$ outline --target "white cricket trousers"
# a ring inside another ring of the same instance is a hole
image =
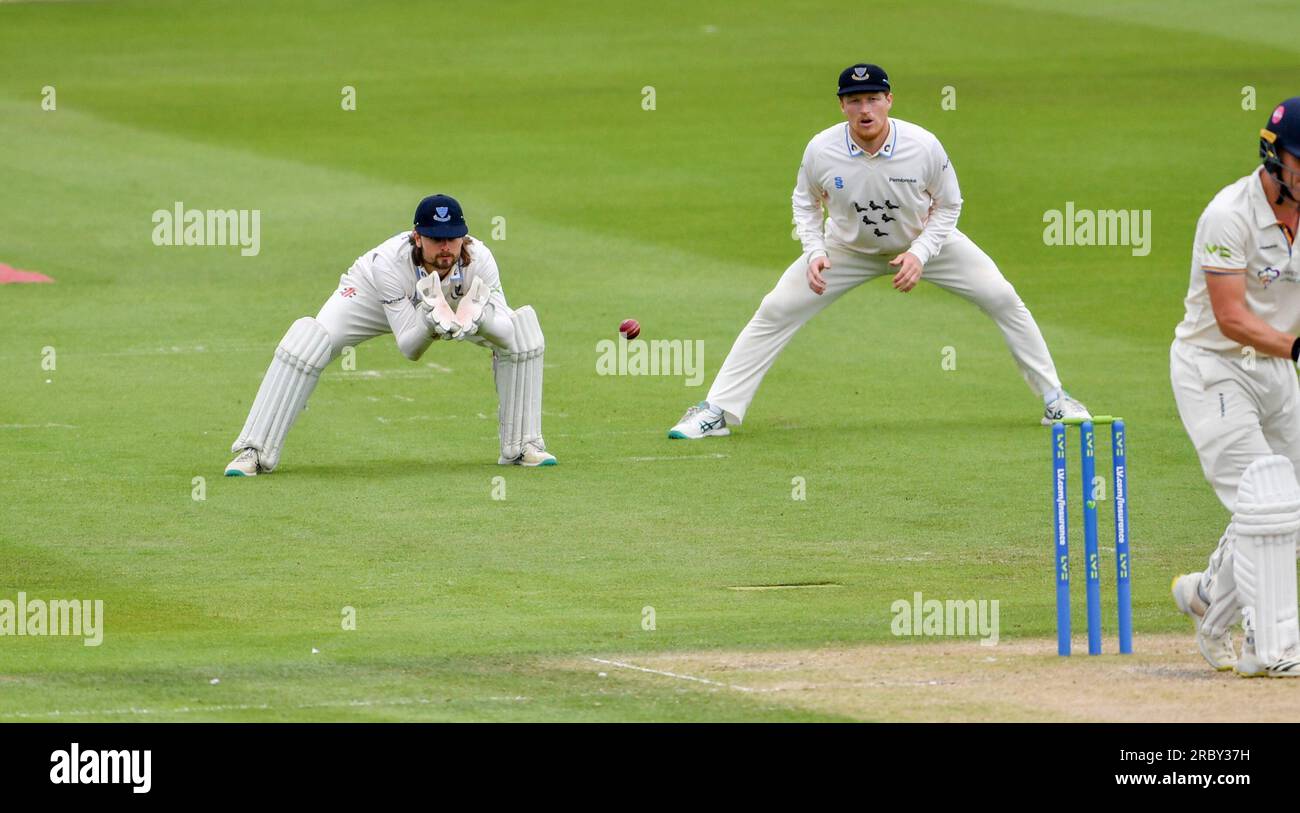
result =
[[[1236,352],[1213,352],[1175,338],[1170,351],[1170,377],[1179,414],[1198,455],[1205,476],[1228,511],[1234,512],[1239,482],[1246,467],[1259,458],[1273,454],[1282,455],[1296,463],[1300,460],[1300,389],[1294,364],[1287,359]]]
[[[1234,352],[1211,351],[1175,338],[1170,351],[1171,382],[1180,418],[1197,452],[1205,476],[1228,512],[1234,512],[1239,483],[1246,468],[1258,458],[1274,454],[1290,458],[1300,478],[1300,389],[1294,364],[1287,359]],[[1241,618],[1232,565],[1232,551],[1236,541],[1232,523],[1228,524],[1201,577],[1201,592],[1210,604],[1203,625],[1211,635],[1220,635]]]
[[[826,290],[820,296],[810,289],[806,277],[808,258],[805,253],[792,263],[737,338],[710,389],[707,401],[724,412],[729,423],[740,424],[765,374],[801,326],[848,291],[883,274],[892,277],[897,269],[888,265],[891,256],[869,255],[828,246],[831,268],[825,272]],[[1047,345],[1030,312],[990,258],[964,234],[956,230],[937,254],[925,265],[921,279],[937,285],[977,305],[996,322],[1027,384],[1040,397],[1061,386]]]

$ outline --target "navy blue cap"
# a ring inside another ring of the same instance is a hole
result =
[[[865,63],[859,63],[845,69],[839,76],[838,89],[837,95],[842,96],[856,93],[879,92],[892,92],[887,74],[884,69],[876,65]]]
[[[1261,147],[1267,145],[1277,149],[1283,149],[1300,158],[1300,97],[1292,97],[1279,104],[1272,112],[1268,123],[1261,132]]]
[[[416,231],[423,236],[438,239],[451,239],[468,235],[468,230],[460,204],[451,196],[436,194],[424,198],[418,205],[415,213],[414,224]]]

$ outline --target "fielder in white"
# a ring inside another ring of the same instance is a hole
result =
[[[1196,621],[1198,648],[1213,667],[1247,676],[1300,677],[1300,627],[1297,623],[1296,538],[1300,523],[1300,390],[1295,369],[1300,353],[1300,259],[1293,247],[1300,214],[1300,99],[1290,98],[1273,110],[1259,142],[1263,166],[1219,191],[1201,216],[1196,229],[1185,317],[1177,327],[1170,357],[1171,380],[1180,417],[1197,451],[1205,476],[1232,517],[1204,572],[1176,576],[1172,590],[1177,607]],[[1231,627],[1240,621],[1246,633],[1240,657],[1236,652]]]
[[[499,404],[500,465],[555,466],[556,458],[546,450],[541,431],[541,404],[544,340],[535,311],[528,305],[513,311],[507,304],[492,251],[469,235],[459,203],[449,196],[435,195],[423,199],[417,208],[413,230],[400,232],[357,259],[315,317],[301,317],[292,325],[279,344],[233,450],[237,455],[226,468],[226,476],[251,476],[272,471],[279,462],[285,438],[314,389],[322,370],[346,348],[388,332],[392,333],[402,354],[417,361],[435,339],[465,340],[491,349]]]
[[[1086,408],[1063,390],[1046,343],[1030,312],[993,261],[956,227],[962,200],[954,168],[936,136],[918,126],[889,116],[893,98],[886,72],[873,64],[858,64],[844,70],[839,77],[839,104],[846,121],[816,134],[805,149],[792,199],[795,223],[804,253],[790,265],[738,337],[703,403],[691,407],[669,433],[670,438],[692,439],[729,434],[729,425],[741,423],[765,373],[802,325],[849,290],[892,271],[894,289],[907,293],[923,278],[974,303],[996,322],[1026,382],[1045,402],[1044,425],[1060,419],[1089,417]]]

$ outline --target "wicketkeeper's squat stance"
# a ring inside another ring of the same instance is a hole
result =
[[[460,205],[448,195],[433,195],[422,200],[416,210],[414,231],[399,233],[357,259],[315,318],[301,317],[288,330],[276,350],[243,429],[231,448],[238,456],[226,467],[226,476],[252,476],[276,468],[286,436],[316,386],[321,371],[347,347],[391,331],[403,355],[417,361],[436,339],[466,340],[491,349],[499,406],[501,465],[554,466],[557,459],[546,451],[541,432],[541,402],[544,341],[536,313],[529,305],[511,311],[504,296],[496,263],[489,249],[469,236]]]

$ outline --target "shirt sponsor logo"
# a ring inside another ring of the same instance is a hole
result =
[[[916,178],[909,178],[889,177],[889,182],[900,183],[910,183],[914,184],[918,182]]]

